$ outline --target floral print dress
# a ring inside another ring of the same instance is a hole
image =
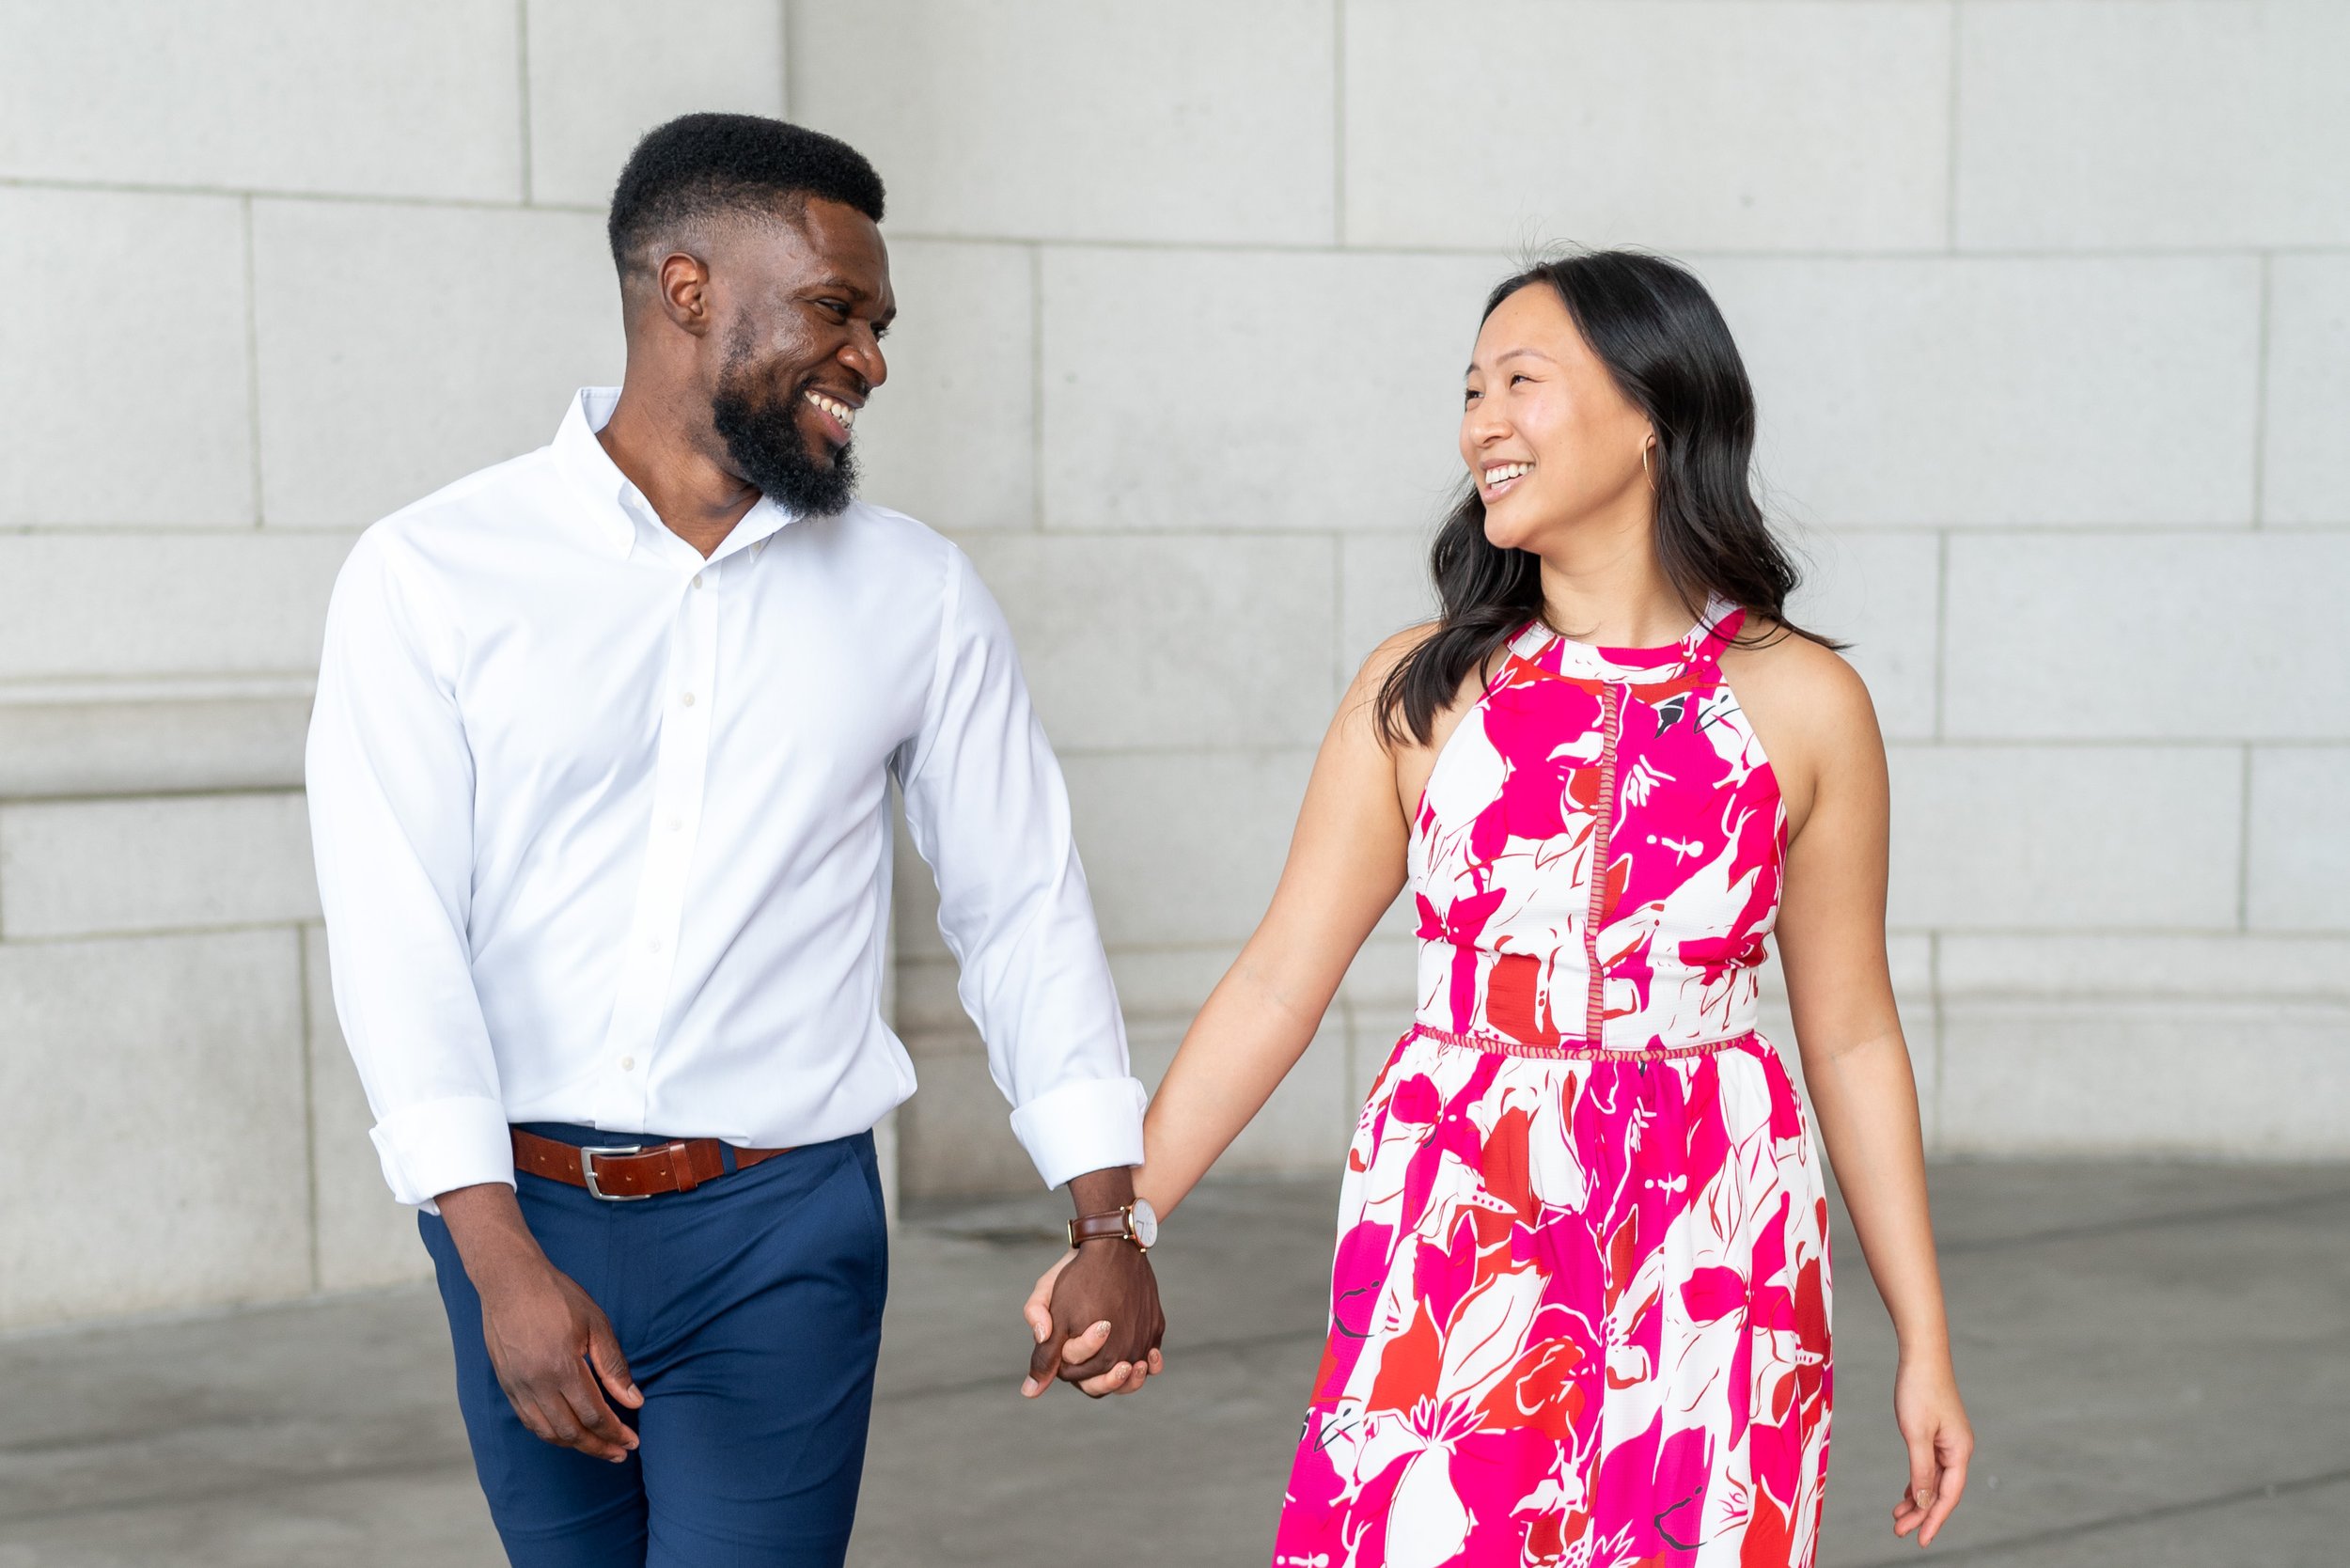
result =
[[[1825,1195],[1805,1116],[1777,1051],[1757,1034],[1758,976],[1778,900],[1786,822],[1776,780],[1716,661],[1743,617],[1718,602],[1682,643],[1660,650],[1598,649],[1529,626],[1440,753],[1411,826],[1408,870],[1419,915],[1419,1011],[1370,1092],[1348,1156],[1326,1343],[1277,1530],[1274,1568],[1718,1568],[1811,1564],[1827,1459],[1831,1386]]]

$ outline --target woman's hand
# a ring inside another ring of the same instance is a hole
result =
[[[1908,1452],[1909,1490],[1891,1512],[1897,1537],[1916,1531],[1921,1547],[1932,1542],[1963,1495],[1975,1439],[1957,1389],[1954,1372],[1946,1356],[1932,1364],[1914,1366],[1904,1358],[1896,1378],[1895,1415]]]

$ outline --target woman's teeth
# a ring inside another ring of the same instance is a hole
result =
[[[1483,471],[1483,479],[1487,489],[1496,489],[1530,471],[1534,465],[1529,463],[1512,463],[1490,466]]]
[[[853,428],[857,410],[811,389],[803,394],[807,400],[839,422],[844,429]]]

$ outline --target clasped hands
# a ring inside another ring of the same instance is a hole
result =
[[[1024,1398],[1038,1398],[1057,1380],[1070,1382],[1092,1398],[1138,1392],[1149,1377],[1165,1371],[1161,1344],[1165,1325],[1154,1275],[1144,1251],[1127,1241],[1114,1239],[1090,1241],[1063,1254],[1039,1279],[1023,1309],[1034,1344],[1028,1374],[1021,1386]]]

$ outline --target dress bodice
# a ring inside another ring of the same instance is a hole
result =
[[[1759,970],[1779,902],[1785,817],[1777,779],[1717,663],[1744,616],[1717,601],[1681,642],[1657,650],[1607,649],[1572,641],[1536,621],[1516,636],[1484,693],[1441,748],[1411,826],[1408,870],[1419,915],[1419,1024],[1520,1051],[1639,1050],[1716,1042],[1752,1029],[1759,1009]]]

